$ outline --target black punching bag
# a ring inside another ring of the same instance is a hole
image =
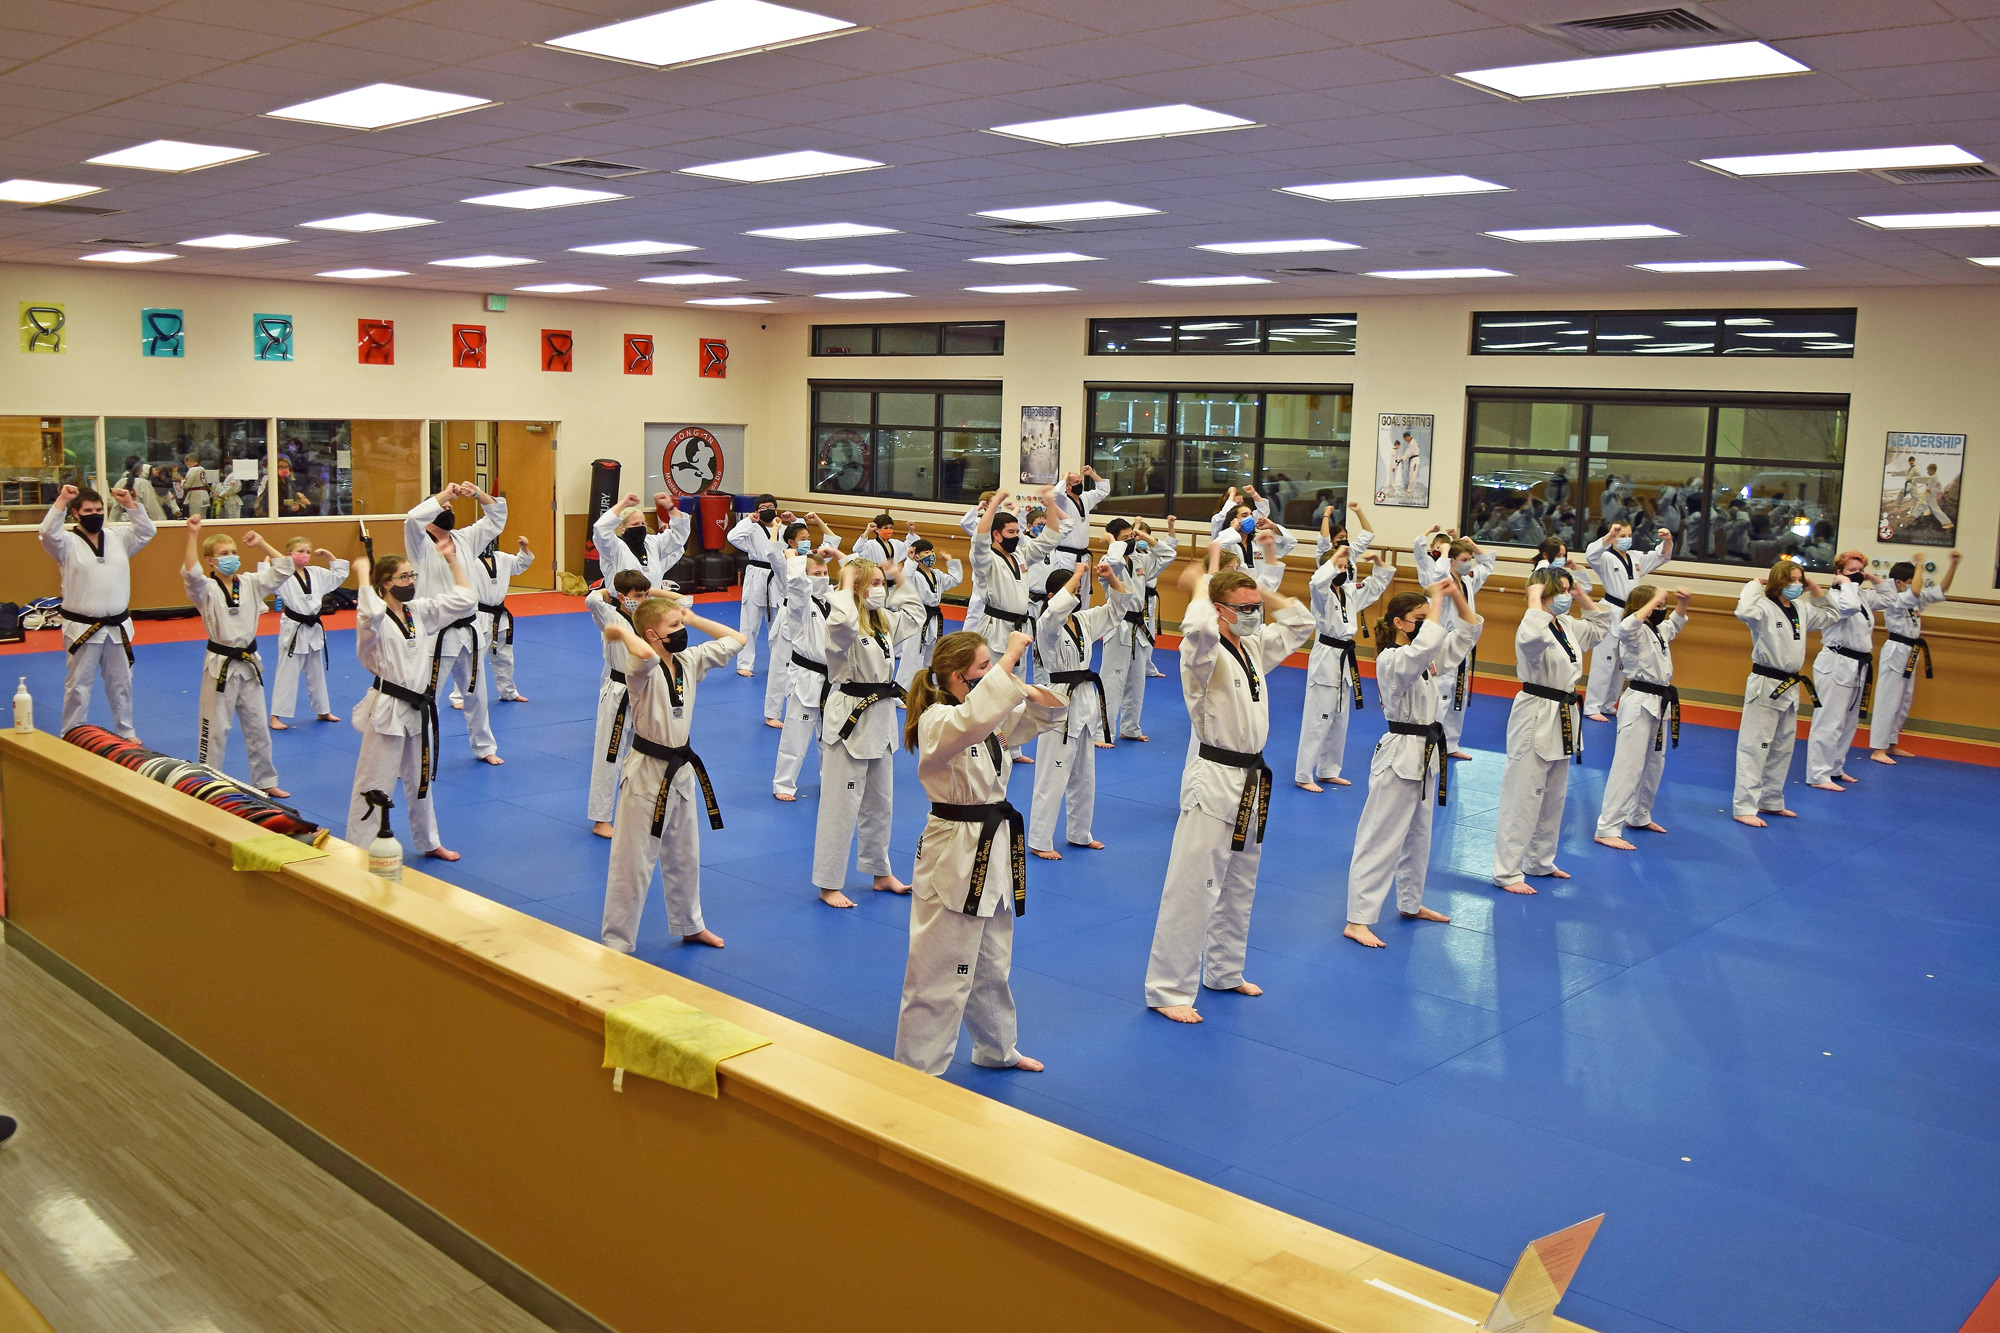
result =
[[[616,460],[598,459],[591,463],[590,491],[588,503],[584,577],[587,583],[594,585],[603,577],[594,540],[590,535],[595,529],[596,520],[618,503],[621,466]]]

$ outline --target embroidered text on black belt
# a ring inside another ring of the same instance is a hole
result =
[[[1336,649],[1343,668],[1352,684],[1355,710],[1360,711],[1365,707],[1354,639],[1341,639],[1334,636],[1321,634],[1317,636],[1317,643]]]
[[[225,658],[218,670],[216,681],[216,693],[221,694],[225,690],[231,666],[240,662],[249,666],[260,689],[263,684],[261,665],[254,643],[243,648],[218,643],[211,640],[206,643],[207,652]]]
[[[1434,757],[1438,765],[1437,804],[1441,809],[1448,804],[1448,775],[1447,740],[1441,723],[1421,723],[1390,721],[1385,724],[1390,734],[1424,737],[1425,741],[1422,772],[1419,779],[1420,800],[1423,787],[1429,777]]]
[[[1244,783],[1231,840],[1231,850],[1242,850],[1246,845],[1253,815],[1256,822],[1256,842],[1263,843],[1274,774],[1261,753],[1238,752],[1202,743],[1197,752],[1200,758],[1245,771]]]
[[[1024,819],[1018,810],[1006,801],[987,804],[956,804],[932,803],[931,815],[945,821],[980,824],[980,836],[963,911],[967,916],[979,915],[994,839],[1003,825],[1007,828],[1013,887],[1013,909],[1016,917],[1025,916],[1025,877],[1026,871]]]
[[[903,688],[892,681],[878,682],[850,682],[841,682],[839,688],[841,693],[857,700],[837,737],[838,741],[845,741],[852,735],[862,717],[869,708],[885,699],[902,699],[907,697]]]
[[[514,616],[503,601],[492,604],[477,604],[477,611],[492,616],[492,643],[504,642],[510,645],[514,642]],[[504,617],[506,624],[504,641],[501,636],[501,623]]]
[[[1906,636],[1891,632],[1887,636],[1888,642],[1899,644],[1912,649],[1902,673],[1907,680],[1913,676],[1917,656],[1920,651],[1924,662],[1925,675],[1927,679],[1933,678],[1931,653],[1927,640],[1921,636]]]
[[[110,616],[96,617],[74,612],[66,608],[59,608],[59,613],[63,620],[92,626],[67,647],[67,653],[73,656],[101,629],[116,628],[129,665],[135,665],[135,656],[132,647],[128,625],[130,612],[121,612]]]
[[[429,783],[434,776],[439,732],[439,721],[435,692],[435,677],[431,688],[421,692],[375,677],[372,686],[379,693],[408,704],[419,710],[421,743],[419,799],[427,795]]]
[[[668,801],[675,777],[683,767],[692,767],[703,795],[711,828],[719,831],[724,825],[710,779],[700,758],[690,746],[669,746],[651,740],[635,729],[631,740],[632,749],[639,754],[664,761],[666,766],[654,807],[650,829],[651,835],[657,839],[661,834]]]
[[[1663,749],[1663,733],[1670,715],[1673,747],[1677,749],[1681,718],[1681,702],[1677,688],[1671,685],[1661,685],[1628,677],[1627,686],[1640,692],[1661,697],[1666,703],[1657,721],[1654,748],[1656,752]]]
[[[1574,756],[1575,762],[1582,763],[1582,749],[1581,738],[1575,732],[1575,724],[1572,714],[1574,707],[1581,704],[1583,696],[1574,690],[1565,690],[1524,681],[1520,684],[1522,693],[1560,704],[1563,742],[1565,755]]]

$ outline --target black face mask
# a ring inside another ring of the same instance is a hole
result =
[[[412,584],[391,584],[389,590],[390,594],[397,602],[408,603],[415,599],[417,589],[413,582]]]
[[[1656,626],[1661,624],[1666,620],[1669,613],[1665,608],[1660,608],[1655,610],[1649,614],[1648,619],[1649,623]]]
[[[677,655],[686,651],[688,644],[688,634],[686,628],[680,628],[661,639],[661,645],[665,652],[671,655]]]
[[[1080,500],[1083,494],[1084,488],[1081,482],[1071,485],[1069,491],[1072,497]]]
[[[997,543],[1001,549],[1011,555],[1017,550],[1021,540],[1019,535],[1000,538]]]
[[[1348,580],[1350,571],[1342,570],[1334,574],[1331,580],[1331,585],[1336,588],[1343,586]]]
[[[445,508],[431,522],[431,526],[442,532],[449,532],[455,528],[456,520],[455,513],[449,508]]]
[[[643,525],[636,525],[621,530],[620,538],[634,555],[643,559],[645,554],[645,543],[647,532]]]
[[[768,508],[758,509],[758,518],[761,523],[768,526],[776,519],[776,513],[775,509]]]
[[[99,533],[104,526],[105,516],[101,511],[87,514],[78,515],[77,521],[80,528],[85,532],[92,535]]]

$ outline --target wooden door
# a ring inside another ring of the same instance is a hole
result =
[[[526,536],[536,557],[534,565],[516,577],[512,587],[525,590],[552,590],[557,559],[556,468],[558,424],[551,421],[503,421],[495,424],[497,465],[494,474],[492,492],[508,499],[509,526],[501,541],[504,549],[513,549],[517,537]]]

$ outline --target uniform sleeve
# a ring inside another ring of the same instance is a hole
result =
[[[1180,652],[1184,676],[1191,672],[1197,679],[1206,680],[1213,671],[1220,648],[1219,618],[1208,591],[1208,581],[1205,575],[1196,584],[1193,596],[1184,612],[1181,627],[1182,640]]]
[[[621,617],[605,592],[601,589],[592,591],[585,598],[586,608],[600,634]]]
[[[502,496],[496,496],[482,506],[482,517],[474,522],[464,538],[473,552],[483,552],[488,545],[496,542],[506,526],[508,508],[506,499]]]
[[[38,527],[38,541],[51,558],[62,564],[66,535],[63,524],[67,515],[67,506],[59,500],[49,507]]]
[[[157,534],[157,525],[150,513],[142,506],[132,511],[127,511],[129,519],[128,530],[124,535],[125,548],[128,556],[135,554],[146,546]]]
[[[699,680],[710,670],[734,659],[740,648],[731,640],[718,638],[708,640],[677,655],[677,659],[690,679]]]
[[[744,552],[753,559],[763,558],[759,538],[760,530],[758,526],[755,513],[751,512],[747,514],[728,531],[726,538],[731,545]]]
[[[825,637],[828,652],[844,654],[853,649],[859,633],[859,611],[856,598],[852,592],[837,590],[830,592],[828,599],[829,608],[825,618]]]
[[[1374,543],[1374,534],[1364,528],[1356,527],[1349,532],[1350,563],[1359,562]]]
[[[1496,558],[1491,552],[1481,552],[1475,559],[1474,568],[1470,576],[1471,582],[1471,593],[1475,594],[1482,589],[1495,572]]]
[[[935,703],[925,710],[920,722],[921,747],[918,760],[919,780],[942,778],[958,755],[984,740],[998,728],[1012,710],[1024,700],[1020,681],[996,665],[975,685],[964,702],[956,704]]]
[[[948,560],[946,568],[942,571],[933,570],[937,591],[941,595],[959,586],[963,580],[962,567],[959,561],[954,558]]]
[[[1226,503],[1211,517],[1210,524],[1211,539],[1217,536],[1228,526],[1229,515],[1232,507]]]
[[[1069,506],[1067,494],[1057,492],[1056,501],[1064,516],[1060,526],[1052,522],[1045,523],[1041,534],[1031,537],[1024,537],[1016,554],[1024,570],[1030,565],[1040,562],[1060,543],[1064,535],[1070,532],[1082,521]]]
[[[1309,580],[1309,589],[1315,601],[1326,594],[1332,585],[1332,581],[1339,571],[1332,560],[1328,559],[1320,563]]]
[[[1298,545],[1297,538],[1288,530],[1281,528],[1275,537],[1272,550],[1273,559],[1281,560],[1290,554]]]
[[[510,578],[519,574],[532,566],[535,561],[535,556],[532,552],[522,553],[517,551],[507,557],[511,564],[511,571]]]
[[[1484,621],[1477,623],[1460,621],[1447,633],[1444,647],[1438,659],[1441,670],[1454,670],[1472,651],[1477,642],[1484,627]]]
[[[1266,672],[1282,664],[1287,657],[1298,650],[1314,635],[1315,623],[1312,614],[1303,606],[1296,603],[1279,609],[1273,614],[1272,621],[1260,630],[1257,643],[1262,667]]]
[[[1948,594],[1934,583],[1926,583],[1917,602],[1916,609],[1920,611],[1923,606],[1935,605],[1948,600]]]
[[[1524,611],[1518,626],[1515,641],[1515,651],[1518,658],[1539,668],[1543,658],[1553,642],[1548,630],[1553,618],[1547,611],[1528,606]]]
[[[1610,607],[1600,607],[1585,617],[1571,617],[1572,626],[1570,632],[1579,652],[1587,652],[1593,649],[1616,629],[1619,622],[1616,614]]]
[[[605,546],[618,540],[618,533],[622,520],[623,510],[615,506],[605,509],[591,525],[591,534],[593,541],[601,551]]]
[[[1100,479],[1096,485],[1085,490],[1081,498],[1081,506],[1085,516],[1091,514],[1097,506],[1110,496],[1111,486],[1109,479]]]
[[[970,537],[976,538],[978,524],[983,511],[983,506],[975,505],[966,511],[959,521],[959,526]]]
[[[689,518],[685,512],[676,509],[665,530],[648,538],[654,561],[663,572],[671,569],[680,562],[688,543],[691,526]]]
[[[1746,583],[1741,591],[1733,613],[1737,618],[1750,625],[1760,619],[1756,603],[1763,596],[1764,586],[1761,580],[1751,580]]]
[[[211,590],[213,585],[205,572],[199,569],[190,569],[183,564],[180,570],[185,591],[196,608],[205,611],[209,603]]]
[[[1680,612],[1676,611],[1669,615],[1661,627],[1662,639],[1670,643],[1688,625],[1688,617]]]
[[[1355,613],[1377,601],[1390,585],[1394,578],[1394,568],[1386,565],[1379,565],[1371,573],[1367,580],[1360,585],[1353,606]]]
[[[1640,557],[1635,563],[1634,582],[1668,564],[1669,556],[1663,547],[1654,550]]]
[[[434,495],[421,501],[408,512],[405,519],[404,549],[413,562],[418,562],[418,553],[431,545],[425,528],[443,512],[443,507]]]
[[[445,593],[436,597],[415,599],[409,605],[412,618],[426,634],[437,634],[445,626],[471,615],[477,606],[471,590],[454,585]]]
[[[890,588],[885,607],[891,622],[890,638],[892,642],[898,642],[920,632],[928,618],[928,609],[916,589],[913,578],[907,576],[902,582]]]
[[[1064,623],[1079,601],[1065,588],[1047,599],[1044,610],[1033,621],[1036,646],[1044,658],[1051,655],[1064,636]]]
[[[276,595],[290,575],[290,567],[282,569],[268,561],[244,579],[249,585],[258,601]]]
[[[971,569],[973,588],[978,589],[990,586],[994,554],[990,538],[975,534],[968,553]]]
[[[352,568],[350,561],[335,558],[323,573],[324,578],[329,581],[329,590],[344,585],[350,576]]]

